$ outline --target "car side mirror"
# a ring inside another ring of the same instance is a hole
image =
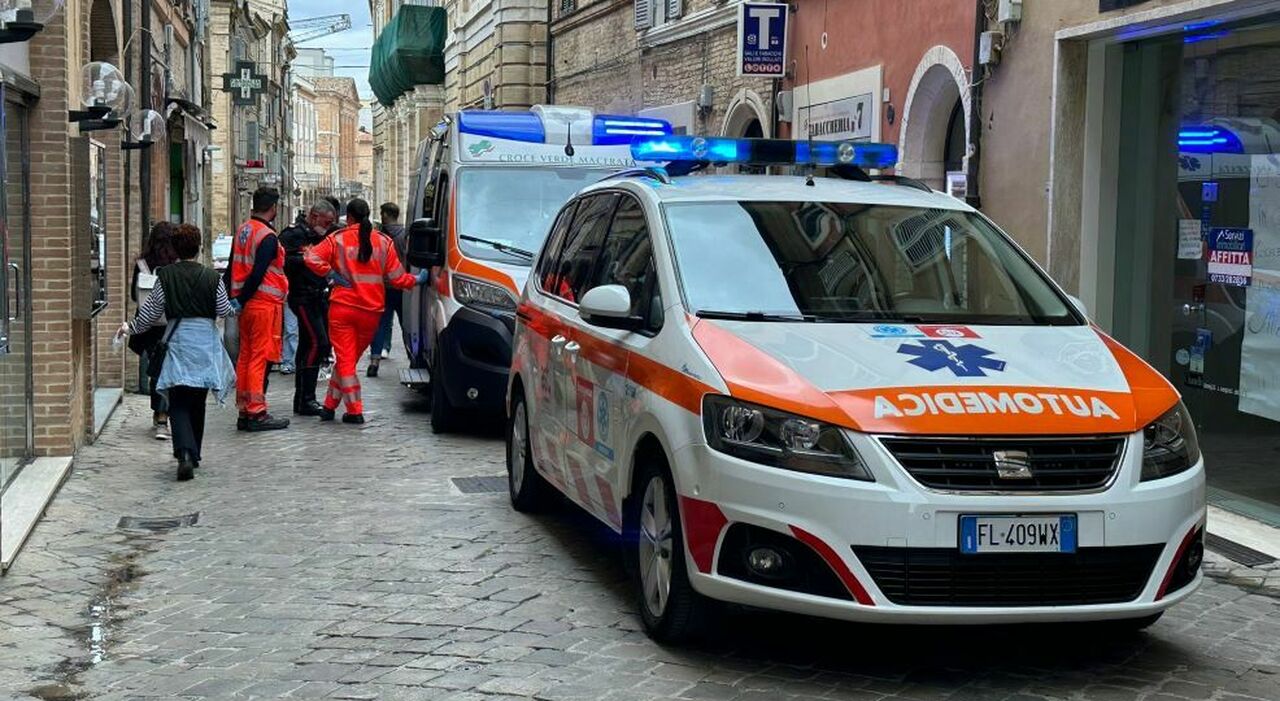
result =
[[[442,229],[432,218],[422,218],[412,222],[408,231],[409,241],[407,258],[409,263],[420,268],[429,268],[444,264],[444,245]]]
[[[1074,307],[1081,315],[1087,319],[1089,319],[1089,312],[1083,301],[1074,295],[1068,295],[1068,297]]]
[[[632,303],[630,294],[625,286],[613,284],[595,287],[584,294],[579,303],[579,317],[588,324],[601,327],[624,330],[636,330],[643,326],[643,318],[631,314]]]

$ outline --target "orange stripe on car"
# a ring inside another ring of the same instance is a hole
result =
[[[1167,379],[1134,353],[1094,326],[1095,331],[1111,353],[1119,366],[1129,386],[1135,412],[1136,430],[1146,426],[1176,405],[1180,398],[1179,393]]]

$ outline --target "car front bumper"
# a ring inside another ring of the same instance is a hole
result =
[[[928,489],[913,479],[874,436],[860,435],[850,437],[877,480],[865,482],[801,474],[740,460],[700,445],[686,446],[674,456],[692,585],[705,596],[729,602],[847,620],[916,623],[1006,623],[1137,618],[1159,612],[1191,594],[1202,580],[1198,568],[1184,567],[1187,548],[1199,548],[1205,520],[1204,462],[1176,476],[1140,483],[1141,436],[1130,436],[1115,475],[1106,488],[1092,493],[955,493]],[[1076,554],[959,554],[960,515],[1077,515],[1079,548]],[[785,586],[745,576],[743,540],[771,534],[782,534],[805,559],[826,564],[841,585],[837,596],[815,594],[834,590],[817,586]],[[1121,598],[1072,593],[1110,586],[1134,592]],[[1116,584],[1123,568],[1129,584]],[[1046,593],[1036,602],[1038,581]],[[1010,595],[1019,586],[1025,594]]]

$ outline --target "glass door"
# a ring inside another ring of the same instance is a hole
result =
[[[26,148],[26,108],[5,98],[15,96],[0,83],[0,169],[5,173],[0,187],[0,493],[6,487],[32,453],[33,448],[30,323],[30,250],[26,204],[29,200],[28,155]]]

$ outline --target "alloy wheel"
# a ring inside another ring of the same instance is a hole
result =
[[[655,617],[661,617],[666,609],[671,588],[673,543],[672,516],[667,502],[665,482],[662,477],[654,475],[649,481],[644,492],[640,515],[639,566],[644,600],[650,614]]]

